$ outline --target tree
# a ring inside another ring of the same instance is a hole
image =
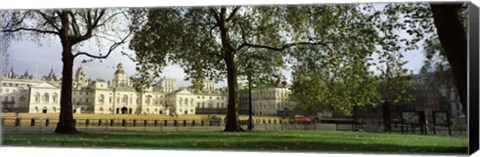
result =
[[[413,36],[412,40],[408,43],[415,44],[425,41],[426,53],[427,58],[436,54],[439,54],[446,57],[451,67],[453,73],[460,98],[465,113],[466,113],[467,97],[467,53],[466,24],[468,9],[468,4],[464,2],[460,2],[456,3],[431,3],[393,3],[385,8],[387,14],[400,13],[403,20],[398,24],[407,26],[409,27],[389,28],[390,29],[403,30]],[[436,47],[436,51],[427,50],[432,48],[432,44],[437,44],[441,45]],[[418,48],[416,45],[414,48]]]
[[[380,5],[363,4],[358,5],[350,5],[338,6],[338,8],[345,8],[344,14],[334,16],[345,17],[343,20],[334,22],[332,27],[326,27],[332,32],[337,32],[328,36],[328,40],[332,41],[328,48],[318,49],[309,48],[295,56],[296,61],[293,76],[294,82],[292,88],[292,96],[296,101],[301,102],[296,106],[304,110],[312,111],[322,105],[326,110],[330,110],[347,115],[351,114],[354,108],[366,105],[376,105],[380,103],[391,102],[396,102],[409,98],[404,96],[409,85],[407,71],[403,66],[406,62],[401,60],[403,57],[402,53],[407,50],[412,49],[411,44],[407,40],[400,37],[392,28],[397,28],[402,26],[396,21],[401,20],[393,14],[384,13],[397,13],[390,11],[375,11]],[[379,81],[384,83],[378,88],[384,92],[378,92],[377,87]],[[376,67],[379,74],[374,75],[372,67]],[[374,55],[378,56],[378,63],[374,61]]]
[[[459,3],[455,4],[431,4],[432,12],[439,40],[450,64],[454,75],[457,88],[460,96],[460,100],[462,104],[465,114],[467,114],[466,110],[467,100],[467,42],[465,27],[465,23],[466,18],[462,18],[462,11],[465,10],[466,3]]]
[[[252,116],[253,112],[252,99],[252,90],[253,88],[265,86],[270,87],[281,87],[279,86],[285,87],[286,85],[285,77],[280,72],[281,68],[283,64],[283,60],[280,55],[273,55],[269,58],[260,60],[253,57],[247,56],[247,58],[242,59],[238,59],[239,65],[239,71],[238,75],[244,77],[243,79],[247,81],[248,87],[249,116],[248,123],[248,130],[253,130],[253,120]],[[269,53],[267,52],[259,52],[262,51],[270,51],[268,50],[256,50],[256,53]],[[261,69],[256,67],[264,67]]]
[[[117,48],[125,42],[132,32],[126,34],[120,33],[122,24],[116,20],[122,15],[126,15],[122,9],[111,10],[103,9],[78,9],[74,10],[66,9],[64,10],[22,10],[4,11],[2,17],[6,17],[2,22],[1,29],[2,33],[14,38],[23,33],[28,33],[33,36],[27,36],[40,40],[41,37],[53,36],[59,38],[62,46],[62,60],[63,64],[61,93],[60,102],[60,112],[59,121],[54,133],[69,134],[78,133],[75,127],[72,110],[72,71],[74,60],[80,56],[86,56],[91,58],[100,59],[106,58]],[[94,38],[98,41],[105,41],[108,43],[112,43],[108,49],[106,54],[88,52],[80,50],[87,40]],[[127,31],[130,29],[124,29]]]
[[[312,17],[323,16],[326,20],[336,18],[329,11],[335,7],[305,6],[281,6],[271,7],[249,6],[236,6],[232,7],[187,8],[150,9],[147,14],[147,20],[140,30],[136,31],[129,47],[135,51],[139,67],[149,67],[142,73],[148,73],[152,76],[157,76],[163,67],[170,62],[180,64],[185,70],[188,77],[198,79],[196,74],[203,74],[215,81],[227,77],[228,87],[228,93],[227,124],[224,131],[241,131],[238,121],[238,73],[239,61],[248,58],[255,58],[262,61],[273,56],[282,56],[294,47],[304,45],[327,45],[319,35],[311,33],[311,28],[319,31],[315,33],[331,34],[333,32],[322,31],[319,24],[322,20]],[[271,50],[266,53],[259,53],[255,50]],[[265,67],[255,67],[260,69]]]

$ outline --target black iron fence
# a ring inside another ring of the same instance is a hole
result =
[[[137,131],[150,132],[173,131],[220,131],[224,129],[225,125],[225,121],[221,119],[207,119],[203,120],[181,119],[113,119],[115,118],[107,119],[98,119],[92,118],[90,119],[74,119],[75,125],[78,131],[89,132],[116,131]],[[361,131],[365,124],[335,123],[321,123],[314,121],[311,123],[292,123],[284,119],[254,119],[254,130],[316,130]],[[58,119],[46,118],[0,118],[3,133],[53,132],[58,122]],[[420,126],[403,126],[403,132],[400,125],[392,126],[392,130],[389,132],[422,134]],[[455,135],[466,135],[467,126],[456,126],[451,128],[451,134]],[[435,128],[436,134],[443,135],[449,135],[448,128],[438,126]],[[240,120],[239,123],[244,129],[248,124],[248,120]],[[433,127],[424,128],[427,134],[433,134]],[[385,132],[384,130],[378,129],[377,132]]]
[[[88,132],[93,131],[151,131],[155,132],[162,131],[222,131],[226,125],[225,120],[219,118],[213,119],[198,120],[186,119],[104,119],[99,119],[92,118],[88,119],[73,119],[77,130]],[[58,122],[58,119],[48,118],[1,118],[2,132],[11,133],[36,132],[44,132],[53,131]],[[335,125],[324,127],[330,124],[316,124],[318,123],[306,124],[290,123],[286,120],[278,119],[254,119],[254,130],[335,130]],[[239,123],[245,129],[249,122],[248,120],[240,120]]]

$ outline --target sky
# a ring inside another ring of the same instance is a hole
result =
[[[9,71],[12,66],[14,71],[16,74],[23,74],[26,70],[35,77],[40,78],[49,73],[51,69],[59,76],[61,76],[62,65],[61,56],[61,46],[57,37],[43,38],[38,42],[30,40],[28,37],[22,40],[14,41],[10,46],[6,53],[9,55],[7,62],[2,63],[1,67],[2,73]],[[85,69],[88,78],[94,80],[98,78],[109,80],[113,79],[113,75],[117,65],[122,62],[128,77],[136,74],[135,67],[135,63],[126,56],[119,53],[121,49],[133,55],[133,51],[128,49],[125,44],[123,48],[113,52],[107,59],[101,60],[94,60],[93,62],[85,63],[80,62],[88,57],[81,57],[76,59],[74,65],[74,75],[77,68],[81,66]],[[185,81],[183,69],[178,65],[172,65],[165,67],[160,77],[172,78],[177,80],[177,86],[182,87],[191,85],[190,81]],[[405,60],[408,61],[406,68],[416,73],[420,70],[422,63],[425,58],[421,50],[405,52]],[[283,74],[287,77],[287,82],[291,82],[290,71],[284,69]],[[218,82],[216,87],[222,87],[226,86],[226,81]],[[87,46],[87,49],[94,51],[99,48],[93,46]]]

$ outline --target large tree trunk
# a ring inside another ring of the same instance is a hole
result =
[[[438,4],[431,4],[433,15],[434,21],[441,44],[443,48],[446,53],[447,58],[452,68],[453,73],[455,77],[456,86],[458,90],[464,113],[467,115],[467,48],[467,41],[466,36],[463,25],[463,22],[459,15],[459,11],[461,10],[461,4],[444,4],[440,3]]]
[[[60,107],[60,114],[59,121],[56,128],[55,133],[67,134],[71,134],[79,132],[75,129],[75,124],[73,119],[72,98],[72,82],[73,56],[71,51],[71,47],[64,47],[63,50],[62,55],[63,53],[62,59],[63,63],[62,80],[61,90]]]
[[[243,131],[239,124],[238,105],[238,88],[237,73],[237,69],[235,63],[235,48],[232,47],[230,39],[228,32],[229,32],[229,27],[226,20],[226,8],[223,7],[217,19],[217,23],[219,27],[220,31],[220,35],[223,48],[224,55],[224,59],[227,69],[227,73],[228,95],[228,103],[227,110],[226,123],[225,131]]]
[[[232,52],[227,52],[225,56],[225,62],[227,67],[227,71],[228,93],[228,103],[226,121],[227,119],[226,124],[225,131],[243,131],[239,124],[238,105],[238,94],[237,96],[238,90],[237,75],[237,71],[234,60],[234,56]]]
[[[60,112],[59,121],[55,130],[55,133],[66,134],[74,134],[79,132],[76,130],[73,117],[72,102],[72,80],[73,62],[74,58],[72,52],[72,42],[68,38],[68,17],[65,12],[62,16],[61,14],[62,29],[60,33],[60,38],[62,45],[63,50],[62,51],[62,57],[63,65],[61,89],[60,106]]]

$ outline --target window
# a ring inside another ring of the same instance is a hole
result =
[[[56,103],[58,102],[58,94],[56,93],[54,93],[52,97],[53,98],[53,102]]]
[[[6,89],[6,93],[9,93],[9,89]]]
[[[14,97],[11,97],[11,98],[12,103],[15,99]]]
[[[43,97],[43,102],[45,103],[49,103],[49,94],[47,93],[45,93]]]
[[[99,97],[98,102],[99,100],[99,103],[103,104],[104,102],[104,96],[102,93]]]
[[[20,102],[25,102],[26,101],[26,97],[25,96],[21,96],[19,99]]]

